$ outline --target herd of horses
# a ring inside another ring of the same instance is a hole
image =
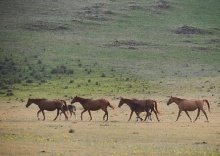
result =
[[[36,113],[39,121],[39,113],[42,112],[43,116],[43,120],[45,120],[45,115],[44,110],[51,111],[57,110],[57,114],[54,119],[55,121],[60,113],[60,117],[62,113],[65,115],[66,120],[68,120],[68,116],[67,115],[69,111],[70,113],[70,117],[74,114],[76,119],[76,115],[75,113],[76,109],[74,105],[71,104],[73,104],[77,102],[81,104],[84,110],[81,113],[81,120],[83,120],[83,113],[87,111],[88,111],[90,118],[90,120],[92,120],[91,111],[103,110],[105,113],[103,117],[103,121],[108,121],[108,112],[107,107],[114,109],[115,107],[109,103],[109,101],[105,99],[99,99],[95,100],[86,98],[78,97],[80,96],[75,96],[72,100],[70,105],[67,105],[66,101],[62,100],[57,100],[37,99],[29,98],[27,102],[26,107],[29,107],[32,103],[37,104],[40,110]],[[160,121],[158,117],[159,112],[158,107],[157,101],[149,99],[145,100],[131,99],[125,98],[121,98],[118,107],[120,108],[123,104],[127,104],[130,108],[131,111],[130,116],[128,121],[130,121],[131,117],[132,117],[133,113],[135,113],[137,117],[137,122],[139,118],[142,122],[143,120],[140,116],[141,111],[142,112],[146,112],[146,116],[144,120],[145,122],[147,118],[151,120],[151,113],[153,112],[156,116],[158,122]],[[201,110],[203,112],[208,122],[208,118],[206,113],[204,109],[203,108],[204,104],[207,103],[209,112],[210,112],[210,105],[208,101],[209,100],[203,99],[205,100],[191,100],[183,99],[171,96],[167,103],[167,105],[169,105],[174,102],[178,105],[179,111],[176,121],[178,121],[179,118],[182,111],[184,111],[189,118],[192,123],[192,120],[188,113],[188,111],[193,111],[197,109],[198,109],[198,113],[194,121],[195,122],[199,116]]]

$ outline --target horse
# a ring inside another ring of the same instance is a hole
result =
[[[157,114],[161,114],[160,113],[158,110],[158,105],[157,101],[149,99],[145,100],[139,100],[141,101],[145,101],[146,107],[148,110],[147,111],[148,113],[150,109],[151,111],[150,115],[149,115],[147,114],[144,121],[146,121],[147,117],[149,117],[150,116],[150,120],[153,120],[151,118],[151,113],[154,112],[154,114],[155,114],[158,121],[159,122],[160,121]]]
[[[104,121],[108,121],[108,113],[107,108],[108,106],[112,108],[113,110],[114,108],[114,106],[109,103],[110,102],[105,99],[99,99],[95,100],[84,98],[77,96],[76,96],[72,99],[71,104],[72,104],[76,102],[79,102],[82,106],[84,109],[81,113],[81,120],[83,120],[82,116],[84,112],[88,111],[88,112],[90,116],[90,122],[92,119],[91,112],[89,111],[95,111],[101,109],[105,112],[104,116],[103,117],[103,121],[106,120]],[[105,120],[105,117],[107,117],[107,119]]]
[[[138,117],[142,122],[143,120],[139,115],[140,113],[145,111],[145,105],[138,104],[138,100],[134,99],[130,99],[122,98],[121,99],[118,106],[120,108],[124,103],[128,105],[129,106],[131,111],[130,116],[128,121],[130,121],[131,118],[133,114],[133,112],[135,112],[137,116],[137,120],[138,122]]]
[[[27,108],[33,103],[37,105],[38,105],[39,109],[40,109],[37,113],[38,121],[39,119],[39,113],[42,112],[44,119],[43,117],[43,122],[45,119],[45,115],[44,110],[51,111],[53,111],[57,109],[57,115],[54,120],[54,122],[57,118],[59,114],[60,109],[64,114],[66,118],[67,121],[68,119],[68,118],[65,112],[67,109],[67,105],[65,101],[63,100],[55,100],[39,99],[33,99],[29,98],[26,105]]]
[[[187,111],[193,111],[197,109],[198,109],[197,117],[195,118],[194,122],[196,121],[200,113],[200,109],[203,112],[207,120],[207,122],[209,122],[208,119],[207,115],[203,108],[203,106],[205,102],[207,103],[209,112],[211,113],[210,109],[210,105],[208,101],[208,100],[205,99],[201,100],[191,100],[183,99],[175,97],[172,97],[172,95],[167,103],[167,105],[169,105],[174,102],[175,103],[177,104],[179,108],[179,112],[177,118],[175,122],[178,121],[179,118],[182,111],[186,111],[185,112],[189,118],[192,123],[192,120]]]
[[[77,119],[76,115],[75,111],[76,113],[76,109],[75,105],[69,105],[67,106],[69,113],[70,111],[70,119],[73,113],[75,117],[75,119]],[[61,112],[60,115],[60,121],[61,119],[61,114],[64,112]]]

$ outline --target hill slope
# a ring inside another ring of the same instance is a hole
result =
[[[18,1],[11,0],[0,2],[0,70],[1,76],[0,81],[1,97],[26,98],[30,96],[39,97],[58,98],[69,97],[78,94],[90,96],[101,95],[111,96],[130,95],[134,96],[135,94],[147,96],[160,94],[162,95],[195,93],[202,94],[214,94],[219,93],[220,61],[220,38],[219,1],[215,0],[210,2],[203,0],[196,0],[192,2],[188,0],[182,1],[167,0],[133,1],[126,2],[114,0],[74,1],[69,0],[65,1],[58,0],[38,1]]]

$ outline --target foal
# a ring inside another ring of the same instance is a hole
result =
[[[75,111],[76,113],[76,109],[75,105],[68,105],[67,108],[70,113],[70,119],[73,113],[75,118],[76,119],[77,119],[76,115]],[[64,112],[61,112],[60,115],[60,121],[61,119],[61,114]]]

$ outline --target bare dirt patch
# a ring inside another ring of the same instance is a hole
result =
[[[61,30],[68,30],[68,26],[67,28],[64,24],[55,22],[39,21],[33,21],[35,22],[28,23],[24,25],[24,29],[31,30],[31,31],[35,31],[50,30],[54,31]]]
[[[155,3],[150,7],[150,11],[151,11],[155,13],[162,13],[168,11],[170,11],[172,9],[171,5],[168,1],[164,0],[159,0],[155,1]]]
[[[206,30],[190,26],[185,25],[181,27],[180,27],[173,31],[175,34],[182,34],[186,35],[191,34],[200,35],[204,34],[208,34],[212,33]]]
[[[146,48],[148,44],[140,41],[130,40],[116,40],[111,43],[104,45],[107,47],[117,47],[121,48],[132,49],[134,50],[138,48]]]
[[[105,4],[103,3],[97,3],[95,4],[94,5],[82,8],[81,10],[77,12],[77,18],[78,16],[81,20],[82,19],[84,18],[88,20],[101,21],[107,21],[113,19],[111,18],[115,13],[105,8]]]
[[[205,41],[209,44],[218,44],[219,46],[220,42],[220,39],[212,39]]]

